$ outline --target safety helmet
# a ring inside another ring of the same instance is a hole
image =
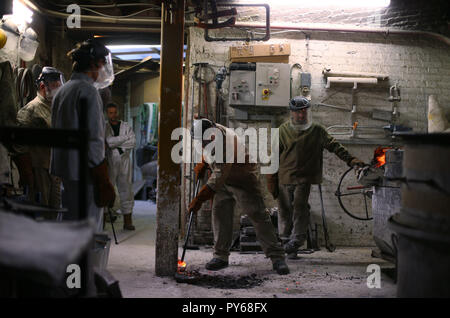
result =
[[[40,82],[44,82],[46,85],[50,82],[60,81],[63,85],[65,81],[64,76],[61,71],[53,67],[45,66],[42,70],[39,76],[36,81],[36,85],[39,86]]]
[[[198,140],[202,140],[202,138],[204,133],[207,129],[215,127],[215,123],[208,119],[203,118],[201,119],[197,119],[193,121],[193,124],[191,130],[191,135],[192,135],[194,139]]]
[[[79,44],[77,44],[76,48],[70,51],[69,54],[73,61],[78,61],[82,59],[86,59],[87,58],[96,60],[99,59],[103,59],[111,53],[108,48],[97,40],[93,39],[89,39]]]
[[[311,105],[310,101],[306,98],[302,96],[296,96],[292,98],[289,103],[289,109],[293,111],[301,110],[302,109],[309,108]]]
[[[73,62],[77,62],[85,66],[85,67],[89,65],[90,61],[97,61],[102,60],[104,63],[103,67],[99,69],[99,73],[97,79],[93,84],[97,89],[101,89],[105,88],[109,86],[113,83],[114,79],[114,72],[112,58],[110,50],[104,45],[99,41],[95,39],[89,39],[77,45],[77,47],[69,52],[68,54],[72,59]]]
[[[7,41],[7,36],[5,32],[1,28],[0,30],[0,49],[2,49],[5,45]]]

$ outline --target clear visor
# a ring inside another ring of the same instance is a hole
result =
[[[98,73],[98,77],[94,83],[94,85],[97,89],[101,89],[105,88],[109,86],[113,83],[114,79],[114,73],[112,60],[111,53],[109,53],[105,58],[105,63],[103,67],[99,69]]]
[[[58,75],[52,76],[52,78],[44,80],[45,85],[50,88],[59,87],[65,84],[65,79],[62,73]]]
[[[294,129],[299,130],[305,130],[309,128],[311,126],[312,122],[312,116],[311,107],[309,107],[296,111],[291,111],[291,124]]]

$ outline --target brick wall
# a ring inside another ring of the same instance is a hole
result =
[[[271,24],[296,23],[311,23],[342,24],[371,27],[395,27],[405,29],[428,31],[449,35],[450,9],[450,2],[445,0],[391,0],[390,6],[383,8],[322,8],[318,7],[314,8],[298,8],[298,6],[292,6],[272,5],[270,9],[271,17]],[[255,22],[264,22],[265,16],[262,9],[246,8],[238,8],[239,17],[238,21]],[[245,1],[240,1],[243,3],[249,3]]]
[[[388,100],[390,86],[397,82],[400,87],[402,100],[399,104],[400,123],[411,127],[416,131],[426,131],[427,98],[431,94],[435,94],[448,114],[450,114],[450,56],[448,47],[439,42],[423,38],[390,35],[311,32],[307,34],[300,32],[278,32],[274,30],[271,39],[268,43],[290,43],[291,49],[290,64],[301,63],[303,70],[312,73],[311,97],[313,101],[348,107],[351,105],[351,85],[332,85],[330,89],[325,89],[325,80],[321,72],[325,66],[337,71],[371,72],[389,74],[389,79],[376,85],[359,85],[356,94],[358,111],[357,120],[362,125],[382,126],[387,123],[371,119],[371,113],[374,108],[385,110],[391,110],[391,104]],[[373,245],[371,222],[364,222],[351,219],[341,210],[334,195],[340,175],[348,168],[332,154],[324,151],[324,180],[322,186],[324,193],[324,203],[328,218],[331,239],[338,245],[361,246]],[[192,27],[189,31],[190,51],[190,65],[197,62],[209,62],[215,69],[224,64],[228,64],[228,48],[232,45],[243,44],[235,42],[204,42],[203,31]],[[325,126],[349,124],[349,114],[338,110],[320,107],[313,109],[314,120]],[[349,151],[366,162],[370,161],[373,155],[373,151],[377,145],[347,145]],[[314,186],[310,197],[313,223],[321,224],[317,186]],[[229,126],[235,127],[240,126],[270,127],[270,122],[241,122],[231,119]],[[354,198],[350,204],[356,210],[363,210],[363,200]],[[270,207],[276,204],[267,192],[265,195],[266,205]],[[214,102],[213,85],[212,83],[210,100]],[[234,110],[228,107],[228,114],[233,115]],[[287,118],[283,117],[278,118],[279,123]],[[196,94],[193,103],[198,104]],[[225,81],[224,86],[226,89],[229,83]],[[266,181],[262,180],[264,190]]]

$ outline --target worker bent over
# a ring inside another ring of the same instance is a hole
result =
[[[246,149],[237,146],[244,142],[230,129],[205,119],[194,121],[194,130],[201,130],[201,136],[208,128],[216,128],[215,132],[220,133],[223,141],[230,137],[233,141],[234,157],[229,164],[225,159],[223,164],[211,159],[216,153],[205,154],[205,161],[196,165],[195,170],[197,178],[201,178],[206,171],[208,165],[212,169],[212,173],[207,182],[190,204],[188,211],[197,212],[203,203],[213,198],[212,217],[214,237],[214,255],[212,260],[205,265],[207,270],[218,270],[228,266],[229,251],[232,243],[233,223],[233,216],[236,203],[238,203],[248,216],[254,225],[257,237],[266,256],[272,260],[274,270],[280,275],[289,274],[289,269],[285,261],[284,251],[276,236],[270,217],[266,212],[256,173],[257,164],[250,162],[247,152],[244,163],[237,163],[237,149]],[[202,140],[203,149],[217,137],[213,135],[210,140]],[[223,159],[227,153],[224,142],[223,151]],[[200,137],[193,134],[195,138]]]
[[[312,184],[320,184],[322,180],[323,152],[324,148],[336,155],[350,166],[365,166],[363,162],[353,156],[320,125],[312,122],[310,110],[310,101],[304,97],[298,96],[291,99],[289,107],[290,108],[291,118],[279,127],[279,172],[268,176],[268,190],[279,203],[278,226],[280,236],[289,259],[296,259],[299,247],[303,245],[306,239],[306,234],[309,222],[310,210],[308,200]]]

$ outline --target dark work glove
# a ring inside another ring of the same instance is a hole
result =
[[[14,162],[18,169],[20,178],[19,181],[19,185],[22,186],[28,186],[29,188],[33,188],[34,186],[34,177],[32,168],[31,157],[29,153],[24,153],[26,154],[22,154],[15,156],[12,157],[13,162]]]
[[[278,174],[267,175],[267,186],[268,190],[272,195],[274,199],[278,199],[277,198],[279,194],[278,178]]]
[[[106,159],[102,163],[95,167],[90,169],[91,175],[93,179],[94,183],[94,196],[95,202],[98,207],[106,207],[104,206],[112,207],[114,203],[115,199],[115,193],[114,188],[109,179],[108,173],[108,169]]]
[[[196,213],[201,207],[204,202],[212,198],[214,198],[213,197],[215,193],[208,185],[204,185],[201,189],[197,196],[195,197],[189,205],[188,209],[188,213],[192,212]]]

